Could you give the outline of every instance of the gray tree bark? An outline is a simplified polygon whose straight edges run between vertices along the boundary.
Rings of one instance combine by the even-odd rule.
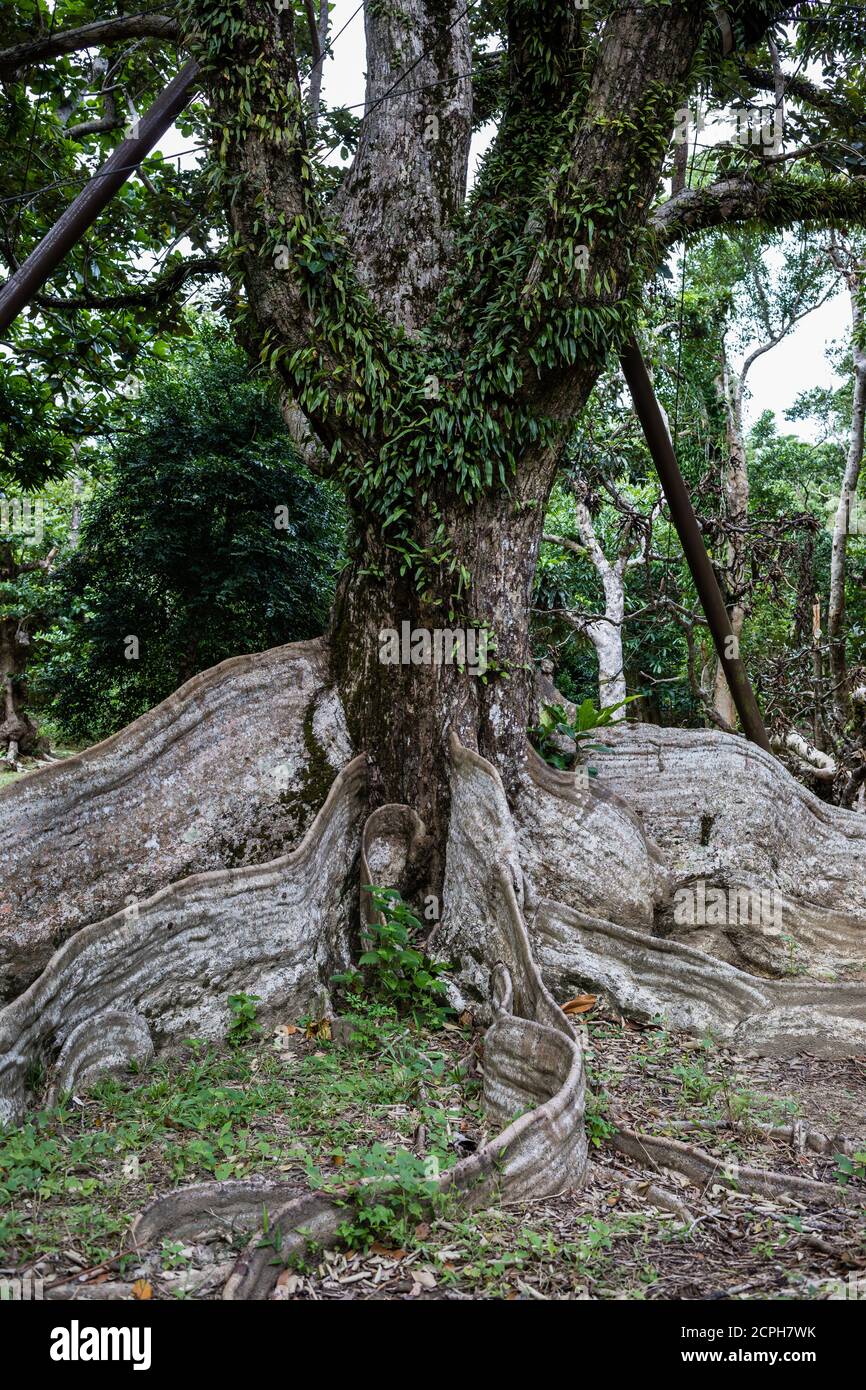
[[[829,645],[830,671],[835,711],[840,727],[844,729],[851,717],[852,706],[847,667],[845,627],[847,559],[847,544],[862,466],[866,428],[866,330],[862,305],[863,286],[866,281],[866,263],[851,260],[845,265],[837,255],[836,262],[846,281],[850,297],[852,322],[852,348],[854,372],[852,418],[847,456],[834,523],[830,567],[830,587],[827,624]]]
[[[843,1056],[866,1040],[866,987],[859,979],[800,982],[780,962],[778,919],[684,920],[675,895],[700,881],[721,892],[776,893],[801,966],[815,973],[865,961],[866,830],[861,817],[823,805],[768,756],[726,734],[619,727],[593,786],[542,765],[525,743],[537,702],[528,636],[530,592],[544,513],[565,433],[588,398],[604,354],[550,367],[533,363],[534,329],[518,314],[513,329],[523,367],[521,402],[552,422],[544,444],[525,440],[515,478],[465,506],[443,480],[435,499],[456,560],[469,577],[466,619],[494,628],[497,660],[511,676],[482,682],[452,667],[384,665],[379,659],[381,628],[440,625],[446,592],[417,593],[366,512],[353,515],[358,554],[342,583],[329,641],[236,660],[201,676],[113,740],[0,791],[0,841],[27,870],[1,886],[0,925],[11,1002],[0,1013],[0,1119],[44,1098],[31,1090],[43,1060],[53,1087],[83,1084],[102,1071],[168,1048],[191,1032],[216,1038],[225,1030],[227,993],[254,981],[266,1014],[329,1007],[329,975],[346,962],[359,916],[358,878],[374,871],[408,896],[434,888],[442,898],[435,947],[458,963],[451,990],[490,1023],[485,1046],[485,1107],[500,1133],[446,1178],[465,1203],[551,1194],[581,1182],[586,1164],[583,1051],[555,996],[564,983],[597,982],[620,1008],[782,1053],[816,1035],[821,1051]],[[423,349],[437,295],[453,267],[455,221],[463,200],[470,122],[465,15],[457,0],[399,0],[368,7],[368,118],[356,161],[333,207],[380,331]],[[603,183],[610,206],[592,248],[602,296],[578,283],[561,285],[561,305],[587,325],[626,296],[666,149],[640,126],[670,127],[710,15],[680,3],[616,9],[605,26],[558,186],[525,234],[527,301],[569,229],[568,190]],[[276,369],[288,400],[293,396],[292,354],[314,351],[323,390],[302,421],[319,457],[338,444],[359,469],[376,462],[388,432],[348,426],[341,406],[358,390],[337,335],[323,342],[314,299],[300,274],[280,274],[255,248],[299,219],[329,237],[334,229],[305,186],[296,128],[277,140],[266,98],[250,92],[251,120],[227,148],[228,208],[251,317],[250,337],[284,348]],[[558,116],[576,93],[560,81],[579,46],[579,19],[571,2],[542,8],[516,0],[508,9],[513,88],[498,141],[512,141],[527,103],[538,121]],[[194,1228],[214,1210],[247,1211],[253,1223],[267,1200],[290,1253],[304,1250],[303,1229],[328,1242],[338,1224],[329,1202],[255,1181],[189,1189],[153,1203],[134,1228],[139,1243]],[[241,36],[231,62],[260,64],[302,108],[289,24],[262,0],[244,0],[255,34]],[[276,1273],[268,1249],[255,1234],[230,1279],[226,1297],[262,1297]],[[454,316],[447,348],[467,361],[477,320],[497,306],[493,284],[487,301]],[[562,64],[556,83],[528,84],[539,26]],[[233,123],[227,63],[205,74],[216,125]],[[420,544],[432,542],[430,518],[420,500],[411,523]],[[376,391],[399,398],[399,382],[384,378]],[[425,140],[430,115],[439,117],[439,140]]]

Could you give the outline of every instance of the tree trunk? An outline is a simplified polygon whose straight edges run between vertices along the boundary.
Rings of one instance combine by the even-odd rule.
[[[746,536],[742,528],[747,520],[749,497],[749,480],[743,424],[743,394],[745,383],[745,370],[738,379],[732,379],[724,346],[721,386],[726,406],[727,463],[724,471],[722,492],[726,519],[732,528],[725,548],[724,583],[729,599],[730,620],[735,640],[739,643],[745,614],[742,598],[746,579]],[[717,661],[713,691],[713,709],[730,729],[737,728],[736,708],[721,663]]]
[[[329,654],[317,643],[236,660],[201,676],[100,748],[20,780],[0,795],[0,835],[19,870],[0,903],[10,993],[39,977],[0,1013],[0,1121],[20,1116],[45,1058],[62,1089],[191,1036],[223,1037],[233,990],[254,989],[265,1021],[331,1012],[331,976],[352,958],[364,882],[443,895],[433,948],[452,963],[452,1003],[470,1003],[486,1021],[483,1098],[492,1124],[519,1117],[447,1178],[468,1201],[543,1196],[581,1183],[585,1169],[583,1048],[550,989],[602,988],[617,1008],[771,1053],[809,1046],[843,1057],[866,1043],[866,986],[857,981],[786,979],[777,941],[780,912],[807,969],[824,974],[839,957],[863,965],[865,826],[803,790],[769,754],[723,734],[619,725],[592,784],[548,768],[525,744],[535,696],[529,639],[530,594],[545,510],[564,440],[632,317],[647,220],[677,107],[711,13],[687,4],[613,7],[586,73],[575,5],[515,0],[508,6],[511,92],[498,140],[510,158],[493,165],[476,211],[477,235],[454,254],[471,124],[468,25],[463,0],[401,0],[366,7],[370,107],[353,173],[326,209],[319,197],[292,46],[292,17],[263,0],[243,0],[231,25],[206,10],[199,47],[217,151],[213,180],[224,198],[247,300],[246,336],[302,410],[320,455],[348,492],[355,528],[353,557],[337,594]],[[209,1184],[169,1196],[162,1215],[207,1214],[245,1194]],[[267,1243],[256,1239],[237,1265],[239,1296],[268,1287],[277,1273]],[[282,1234],[331,1216],[296,1195],[274,1210]],[[698,902],[701,881],[725,900],[722,919],[679,915],[678,892]],[[744,455],[730,472],[728,516],[745,515]],[[443,376],[440,408],[418,403],[431,359]],[[582,279],[569,252],[579,237],[589,243],[592,276]],[[247,1206],[274,1205],[256,1181],[244,1186]],[[165,1228],[151,1211],[150,1236]]]
[[[521,506],[518,498],[497,492],[485,495],[473,509],[442,502],[440,509],[451,543],[451,565],[421,588],[401,572],[401,560],[368,534],[368,548],[347,571],[340,586],[332,631],[335,671],[353,745],[369,758],[371,807],[390,802],[412,805],[427,826],[429,859],[423,871],[430,892],[440,893],[449,807],[448,733],[496,765],[510,794],[516,788],[525,757],[526,731],[533,715],[534,674],[529,641],[530,600],[544,511],[541,496],[536,506]],[[417,533],[422,544],[430,522],[417,516]],[[553,471],[536,482],[546,498]]]
[[[845,633],[847,542],[863,458],[866,427],[866,350],[863,345],[864,319],[861,303],[863,269],[862,265],[848,274],[852,311],[852,344],[854,360],[854,393],[850,440],[833,531],[830,573],[830,589],[827,626],[828,630],[830,674],[836,717],[842,729],[851,719],[851,699],[848,682]]]
[[[39,744],[38,730],[25,712],[23,677],[30,651],[29,637],[17,618],[0,618],[0,688],[3,700],[2,717],[0,721],[0,748],[5,748],[6,761],[15,767],[18,755],[35,752]]]
[[[623,666],[623,653],[621,627],[621,617],[617,620],[615,607],[610,617],[591,624],[587,631],[595,649],[599,665],[599,708],[622,704],[626,698],[626,684]],[[613,723],[625,719],[625,709],[620,709],[612,717]]]
[[[333,633],[336,673],[355,746],[370,758],[373,803],[395,800],[415,806],[433,837],[431,880],[440,878],[448,804],[446,742],[449,730],[490,759],[512,795],[521,765],[532,687],[528,633],[530,594],[543,517],[561,448],[621,331],[647,215],[706,18],[685,7],[615,12],[587,74],[582,118],[560,120],[578,99],[583,48],[579,16],[570,2],[539,8],[522,0],[509,8],[510,95],[472,234],[455,257],[455,223],[464,202],[471,119],[468,19],[460,0],[400,0],[389,6],[367,6],[368,110],[354,165],[325,215],[314,190],[289,22],[274,19],[264,0],[245,0],[246,27],[237,36],[205,31],[201,49],[226,209],[249,302],[249,335],[299,407],[351,498],[356,520],[356,557],[338,598]],[[380,659],[381,631],[488,632],[494,646],[483,678],[437,663],[387,665]],[[559,248],[563,220],[589,257],[589,270],[576,268]],[[527,137],[556,122],[561,157]],[[443,378],[430,383],[436,409],[423,396],[431,361]],[[504,173],[515,161],[524,171],[518,181]]]
[[[595,649],[599,666],[599,708],[622,703],[626,697],[626,687],[623,650],[623,626],[625,611],[625,594],[624,575],[629,553],[625,548],[614,563],[608,560],[596,535],[589,509],[579,498],[576,504],[576,517],[577,525],[594,567],[602,583],[605,600],[605,618],[586,623],[586,632]],[[615,722],[622,720],[626,712],[621,708],[614,717]]]

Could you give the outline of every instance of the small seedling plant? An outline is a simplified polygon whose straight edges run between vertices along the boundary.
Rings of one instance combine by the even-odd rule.
[[[430,959],[416,943],[424,927],[396,890],[366,884],[364,891],[370,893],[375,916],[362,930],[363,951],[357,966],[332,978],[345,989],[350,1008],[377,1000],[390,1006],[398,1016],[410,1016],[417,1027],[441,1027],[452,1011],[444,1002],[446,964]]]
[[[352,1212],[337,1230],[341,1240],[349,1249],[367,1251],[375,1241],[386,1241],[398,1246],[406,1246],[412,1243],[414,1229],[442,1202],[432,1161],[404,1151],[390,1151],[380,1144],[374,1144],[368,1152],[351,1154],[346,1162],[346,1174],[353,1189]]]
[[[573,720],[564,706],[545,704],[541,707],[539,724],[530,730],[531,740],[542,758],[551,766],[560,770],[571,770],[580,763],[585,752],[611,751],[610,745],[594,740],[595,731],[612,725],[614,715],[633,700],[641,698],[639,693],[611,705],[597,708],[591,699],[586,699],[577,709]],[[555,741],[563,737],[570,739],[575,743],[575,754],[562,751]],[[597,776],[597,768],[590,766],[587,774],[592,777]]]
[[[852,1181],[866,1181],[866,1150],[861,1150],[849,1156],[841,1153],[835,1155],[836,1165],[836,1180],[842,1185],[846,1185]]]
[[[227,1036],[231,1047],[241,1047],[254,1040],[262,1032],[262,1027],[257,1021],[257,1006],[260,1001],[260,996],[241,993],[228,996],[228,1002],[232,1016]]]

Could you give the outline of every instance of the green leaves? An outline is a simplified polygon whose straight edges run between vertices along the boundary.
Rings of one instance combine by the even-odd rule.
[[[397,1013],[411,1016],[417,1025],[439,1026],[451,1011],[440,1002],[445,986],[446,966],[427,957],[412,941],[423,927],[396,890],[365,885],[363,891],[370,893],[376,917],[362,929],[362,938],[367,948],[357,959],[361,970],[354,969],[334,976],[334,981],[344,987],[351,1003],[357,1004],[359,1000],[377,1000],[392,1007]]]
[[[0,415],[5,421],[5,471],[25,487],[62,474],[72,465],[71,441],[102,436],[108,428],[122,427],[125,406],[119,383],[159,352],[167,334],[181,333],[177,295],[155,296],[133,306],[116,300],[149,283],[158,273],[182,265],[187,257],[170,248],[178,241],[200,253],[222,236],[222,217],[207,191],[203,171],[186,160],[184,168],[158,151],[145,159],[145,180],[133,178],[113,197],[83,240],[66,255],[40,296],[4,334],[7,349],[0,363]],[[45,235],[121,138],[129,116],[127,102],[143,113],[178,69],[175,45],[140,41],[75,52],[28,64],[4,77],[0,154],[0,184],[5,195],[3,274],[9,274]],[[46,7],[18,0],[3,7],[0,19],[0,49],[47,35]],[[106,17],[106,7],[91,0],[58,0],[51,8],[50,30],[56,33]],[[201,143],[204,105],[195,101],[181,119],[187,145]],[[111,122],[103,129],[93,127],[108,117]]]
[[[57,619],[49,662],[39,681],[63,729],[87,741],[112,732],[164,698],[188,676],[233,655],[318,635],[324,625],[340,559],[342,515],[337,497],[297,463],[280,414],[263,380],[251,377],[246,356],[222,334],[208,327],[176,349],[169,367],[155,367],[143,375],[141,394],[128,402],[127,429],[111,455],[102,455],[105,475],[84,510],[79,548],[58,573],[51,590]],[[132,632],[140,639],[141,660],[125,660],[124,637]]]
[[[560,770],[569,770],[576,765],[583,751],[610,751],[610,745],[587,741],[596,729],[610,726],[614,721],[613,716],[623,707],[634,700],[641,698],[641,694],[635,694],[613,705],[597,708],[589,697],[579,706],[572,720],[564,706],[546,704],[542,705],[538,727],[529,730],[530,737],[539,754],[552,766]],[[568,738],[575,743],[576,749],[573,755],[559,749],[554,741],[558,738]],[[594,768],[589,768],[589,776],[596,776],[598,771]]]
[[[612,705],[597,709],[591,699],[587,698],[578,709],[575,724],[576,733],[574,736],[579,739],[584,736],[587,732],[596,728],[609,726],[613,721],[613,715],[626,705],[637,699],[641,698],[641,693],[629,696]]]
[[[346,1175],[354,1188],[353,1215],[339,1226],[340,1238],[352,1249],[367,1250],[375,1240],[385,1240],[401,1245],[409,1243],[414,1228],[429,1212],[438,1191],[438,1183],[429,1176],[427,1162],[415,1154],[401,1149],[391,1150],[376,1142],[367,1152],[354,1152],[346,1159]]]
[[[851,1181],[866,1182],[866,1151],[861,1150],[849,1156],[841,1153],[835,1155],[836,1167],[836,1180],[841,1185],[848,1185]]]
[[[244,993],[237,993],[228,997],[228,1002],[232,1017],[227,1036],[231,1046],[240,1047],[255,1039],[262,1031],[261,1025],[256,1021],[257,1007],[261,997]]]

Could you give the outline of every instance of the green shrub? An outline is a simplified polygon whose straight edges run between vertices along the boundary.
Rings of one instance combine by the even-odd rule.
[[[414,942],[423,929],[420,920],[415,916],[396,890],[366,885],[364,890],[370,893],[377,918],[363,928],[362,939],[365,948],[358,961],[359,968],[333,976],[334,981],[344,987],[350,1007],[361,1001],[377,1000],[391,1007],[399,1015],[410,1015],[418,1026],[439,1027],[451,1011],[442,1001],[446,985],[443,978],[448,966],[431,960]]]

